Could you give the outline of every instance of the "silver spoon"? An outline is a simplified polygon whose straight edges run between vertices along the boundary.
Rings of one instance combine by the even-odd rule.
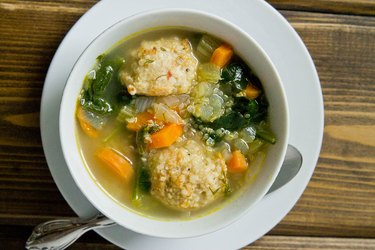
[[[26,249],[35,250],[61,250],[66,248],[76,241],[83,234],[91,229],[108,227],[116,225],[116,223],[103,215],[99,214],[94,217],[88,219],[72,218],[53,220],[42,223],[35,227],[31,235],[28,239],[25,245]],[[296,176],[299,171],[302,164],[302,154],[294,147],[288,144],[286,155],[280,171],[273,184],[267,193],[268,194],[283,186]]]

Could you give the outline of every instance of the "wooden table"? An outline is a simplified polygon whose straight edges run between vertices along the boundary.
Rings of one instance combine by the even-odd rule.
[[[321,81],[325,105],[325,129],[323,146],[318,164],[312,179],[302,197],[291,212],[269,234],[244,249],[375,249],[375,0],[270,0],[269,2],[285,16],[302,38],[314,59]],[[40,138],[39,121],[40,100],[45,76],[51,60],[59,44],[68,30],[97,1],[73,0],[60,1],[46,0],[40,1],[26,0],[22,1],[0,0],[0,7],[0,249],[22,249],[34,225],[53,218],[75,216],[59,192],[51,176],[44,156]],[[118,249],[93,233],[88,233],[70,249]]]

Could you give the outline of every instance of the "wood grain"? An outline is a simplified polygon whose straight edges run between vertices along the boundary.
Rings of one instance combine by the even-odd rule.
[[[285,235],[295,234],[320,236],[324,232],[324,236],[338,236],[375,237],[375,125],[375,87],[374,83],[375,75],[375,28],[375,22],[374,18],[294,12],[287,11],[283,13],[297,30],[311,53],[319,74],[323,91],[325,111],[325,129],[323,145],[318,165],[309,186],[295,208],[271,233]]]
[[[87,9],[93,5],[94,1],[73,1],[67,4],[59,2],[1,1],[0,6],[0,125],[1,130],[0,141],[0,225],[34,225],[44,220],[62,216],[73,216],[73,212],[64,200],[55,185],[47,167],[42,148],[40,136],[39,121],[40,100],[45,76],[50,62],[59,44],[68,30]]]
[[[332,13],[346,14],[365,15],[375,15],[375,1],[371,0],[309,0],[267,0],[271,5],[280,10],[291,10],[315,12]]]
[[[374,1],[275,1],[268,1],[281,9],[289,9],[281,12],[299,33],[311,53],[320,77],[324,97],[325,113],[325,129],[323,146],[317,168],[308,187],[294,209],[267,236],[253,244],[249,249],[374,249],[375,227],[375,44],[375,17],[354,15],[373,15]],[[96,2],[83,0],[61,1],[45,1],[0,1],[0,198],[0,240],[11,238],[15,240],[7,242],[21,247],[24,241],[17,240],[17,235],[24,239],[33,225],[48,219],[75,215],[62,197],[53,181],[46,164],[40,139],[39,120],[40,101],[45,75],[54,53],[66,33],[82,14]],[[107,244],[92,233],[73,248],[100,249],[117,249]],[[319,12],[346,13],[351,15],[338,15]],[[14,232],[8,234],[4,228],[13,228]],[[19,248],[8,245],[10,250]],[[337,3],[334,9],[330,4]],[[352,6],[345,9],[341,6]],[[288,11],[297,9],[303,11]],[[0,241],[0,246],[5,243]]]
[[[375,239],[337,238],[298,237],[290,236],[265,236],[256,241],[250,246],[242,248],[244,250],[292,250],[296,249],[305,250],[345,250],[349,249],[364,250],[371,250],[375,249]],[[0,246],[4,249],[23,249],[25,243],[29,235],[29,232],[33,229],[30,227],[0,227]],[[121,248],[110,244],[93,232],[88,232],[73,245],[68,248],[71,250],[97,250],[101,249],[110,250],[116,250]]]

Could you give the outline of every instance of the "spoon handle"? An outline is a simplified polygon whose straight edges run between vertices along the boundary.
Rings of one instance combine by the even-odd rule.
[[[65,249],[79,238],[83,234],[87,231],[96,228],[102,228],[112,226],[116,223],[106,217],[103,215],[99,214],[89,219],[72,218],[62,219],[53,220],[42,223],[35,227],[31,235],[28,239],[25,245],[26,249],[35,250],[56,250]]]

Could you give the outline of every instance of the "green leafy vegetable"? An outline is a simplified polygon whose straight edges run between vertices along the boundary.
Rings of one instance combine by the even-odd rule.
[[[254,154],[260,150],[265,143],[266,142],[260,139],[256,139],[251,143],[249,145],[249,152],[250,154]]]
[[[93,112],[97,114],[103,115],[112,113],[114,109],[113,104],[110,103],[105,96],[106,89],[114,76],[123,64],[124,60],[120,58],[113,59],[109,60],[106,59],[105,55],[100,55],[97,59],[97,64],[95,70],[90,72],[93,76],[91,78],[87,77],[86,81],[88,82],[87,86],[81,95],[80,103],[84,109]]]
[[[245,97],[241,97],[241,93],[245,90],[249,83],[253,84],[256,88],[263,89],[259,79],[248,67],[245,63],[238,58],[236,58],[222,70],[219,82],[219,90],[223,97],[224,102],[221,102],[221,112],[218,116],[211,115],[215,112],[214,106],[211,102],[207,101],[195,93],[207,92],[210,97],[214,96],[213,92],[205,91],[192,91],[193,96],[198,100],[193,102],[194,105],[189,112],[194,116],[193,123],[197,125],[194,127],[203,133],[203,139],[207,145],[214,145],[225,138],[230,140],[231,136],[236,131],[250,127],[252,128],[252,136],[245,139],[250,142],[256,138],[262,141],[274,144],[277,140],[269,127],[264,126],[268,113],[268,103],[263,91],[256,99],[250,99]],[[207,86],[213,86],[218,78],[218,74],[213,71],[208,64],[202,64],[198,70],[198,78],[202,78],[202,82],[207,82]],[[197,90],[204,89],[205,84],[201,84],[196,87]],[[216,132],[221,129],[225,130],[225,134]]]
[[[140,155],[144,155],[146,151],[146,145],[145,140],[144,142],[146,132],[144,128],[142,129],[140,129],[136,134],[136,143],[138,151]]]
[[[258,112],[259,108],[258,102],[255,100],[250,100],[244,97],[239,97],[241,98],[237,98],[234,100],[234,104],[232,108],[235,111],[239,112],[244,115],[247,114],[248,114],[251,116],[253,116]]]
[[[98,95],[102,94],[108,85],[113,75],[114,71],[113,67],[110,65],[100,65],[98,70],[96,71],[96,75],[91,84],[92,86],[92,90],[94,95]]]
[[[150,176],[149,172],[146,168],[142,166],[138,166],[136,170],[136,177],[134,185],[132,197],[132,201],[137,204],[138,203],[140,203],[143,196],[145,194],[149,193],[151,186]]]
[[[126,90],[125,88],[121,90],[118,95],[117,102],[118,100],[118,105],[122,106],[127,105],[133,100],[133,96],[128,93],[127,88]]]
[[[256,129],[256,137],[265,141],[269,143],[274,144],[276,143],[276,138],[274,134],[271,130],[269,126],[263,121],[259,123]]]
[[[104,99],[100,97],[90,95],[88,91],[84,91],[82,94],[80,101],[81,106],[86,110],[94,113],[100,115],[102,115],[110,113],[113,111],[111,104]]]
[[[139,189],[143,192],[148,193],[150,191],[151,187],[150,175],[149,171],[145,168],[141,168],[140,170],[140,174],[138,183]]]
[[[266,119],[268,111],[268,104],[266,99],[264,95],[261,95],[260,97],[254,100],[250,100],[244,97],[236,98],[235,98],[233,107],[232,108],[233,110],[238,112],[242,114],[249,122],[257,123],[262,121]]]
[[[223,128],[230,131],[235,131],[243,127],[245,123],[245,119],[243,115],[238,112],[232,112],[228,114],[221,117],[210,124],[208,125],[214,129],[218,129]]]
[[[242,63],[236,62],[232,63],[231,63],[223,69],[221,77],[222,78],[221,83],[223,84],[230,85],[231,87],[232,92],[237,93],[245,89],[249,81],[247,76],[248,70],[246,66]]]
[[[136,144],[138,149],[138,153],[143,157],[146,152],[146,148],[147,150],[145,139],[151,135],[152,134],[158,131],[163,127],[155,123],[153,124],[149,124],[145,126],[136,133]]]
[[[274,144],[276,143],[276,138],[272,131],[270,130],[266,130],[258,129],[256,132],[256,137],[264,140],[269,143]]]

